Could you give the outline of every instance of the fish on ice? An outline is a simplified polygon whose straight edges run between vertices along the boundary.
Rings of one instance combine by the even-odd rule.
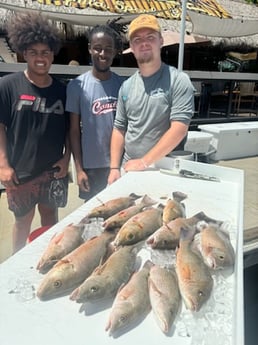
[[[129,196],[125,197],[120,197],[113,199],[107,201],[98,206],[94,207],[86,216],[82,221],[83,222],[87,222],[89,218],[102,218],[106,219],[110,217],[120,211],[126,208],[135,204],[135,200],[139,199],[141,196],[134,194],[136,193],[132,193]]]
[[[178,245],[180,236],[180,232],[181,228],[190,229],[197,226],[200,221],[214,222],[218,224],[222,224],[222,222],[209,217],[203,212],[197,212],[194,216],[187,218],[183,217],[179,217],[174,219],[167,223],[165,223],[158,229],[147,239],[146,243],[153,249],[175,249]]]
[[[228,268],[233,266],[235,261],[235,252],[230,239],[229,233],[220,226],[216,224],[203,222],[200,228],[200,232],[195,235],[194,240],[194,244],[200,252],[202,256],[204,261],[208,267],[215,270]]]
[[[128,219],[140,212],[145,208],[149,206],[154,205],[156,202],[147,195],[144,195],[144,196],[141,201],[137,204],[131,206],[122,210],[105,220],[103,226],[105,230],[119,229]]]
[[[173,199],[169,198],[167,201],[163,211],[163,223],[167,224],[168,223],[172,220],[177,218],[180,217],[185,217],[185,205],[181,202],[188,197],[187,196],[186,194],[178,191],[172,193]]]
[[[54,235],[51,239],[39,260],[37,264],[36,269],[41,273],[46,273],[51,268],[62,258],[83,243],[82,235],[84,230],[84,224],[70,224],[63,229],[60,233]]]
[[[128,219],[120,229],[117,234],[114,241],[114,246],[121,246],[134,244],[143,241],[162,225],[162,216],[163,208],[161,204],[157,207],[150,207],[143,210],[143,211]]]
[[[137,321],[141,320],[150,312],[151,308],[149,295],[148,290],[148,281],[150,269],[152,265],[151,261],[146,261],[141,269],[133,274],[130,279],[118,292],[113,303],[107,324],[105,330],[109,331],[109,335],[113,335],[126,329],[131,326],[132,327]]]
[[[58,261],[43,278],[37,289],[37,297],[41,300],[47,300],[59,297],[69,293],[83,282],[103,260],[105,260],[107,253],[109,253],[109,246],[114,237],[114,233],[104,232],[100,235],[92,238],[82,244],[70,253]]]
[[[152,310],[158,325],[162,331],[162,332],[166,334],[170,331],[179,310],[181,302],[181,296],[179,290],[177,278],[176,273],[174,268],[170,268],[162,267],[158,265],[153,265],[150,270],[149,281],[149,293]]]
[[[179,246],[176,252],[176,271],[178,279],[179,289],[182,297],[185,304],[186,308],[192,311],[199,311],[203,304],[209,300],[213,286],[213,279],[209,269],[199,254],[193,250],[192,251],[191,245],[193,238],[193,234],[189,231],[182,228],[180,234]]]
[[[114,297],[121,285],[127,282],[133,272],[135,268],[137,254],[139,249],[135,246],[127,246],[118,248],[112,253],[103,265],[99,265],[86,280],[73,291],[70,296],[70,299],[79,303],[83,303],[89,301],[94,301]]]

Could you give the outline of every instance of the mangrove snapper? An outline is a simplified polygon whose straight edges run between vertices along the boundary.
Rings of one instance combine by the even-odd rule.
[[[199,255],[191,249],[191,245],[193,237],[190,231],[186,230],[182,228],[180,234],[179,247],[176,252],[176,271],[178,279],[179,287],[180,292],[185,304],[187,309],[194,311],[198,311],[201,307],[209,298],[212,290],[213,284],[213,280],[209,269],[202,259],[200,255]]]
[[[134,270],[138,249],[134,246],[126,246],[117,249],[116,251],[111,254],[104,264],[97,267],[87,279],[70,294],[70,299],[80,303],[97,300],[109,297],[114,297],[116,293],[121,285],[127,282],[131,275]]]
[[[45,273],[59,260],[83,243],[82,235],[84,230],[84,224],[73,225],[75,224],[70,224],[63,229],[60,233],[54,235],[51,239],[48,245],[42,255],[36,267],[37,271],[38,269],[40,273]]]
[[[179,217],[170,221],[170,222],[164,224],[158,229],[147,239],[146,243],[152,247],[150,248],[157,249],[175,249],[178,245],[180,236],[180,232],[181,228],[189,229],[197,226],[200,221],[212,221],[221,224],[222,222],[213,219],[209,217],[203,212],[200,212],[189,218]]]
[[[107,331],[109,331],[109,335],[113,335],[115,333],[124,329],[140,319],[141,319],[147,315],[151,308],[148,290],[148,280],[150,268],[153,264],[149,261],[146,261],[143,267],[138,271],[133,274],[128,282],[119,290],[113,303],[108,322],[105,329]]]
[[[185,217],[185,208],[184,204],[181,203],[181,201],[187,198],[187,195],[181,192],[177,191],[172,193],[173,197],[173,199],[168,199],[163,211],[163,223],[167,224],[168,223],[172,220],[177,218],[180,217]]]
[[[103,225],[105,229],[106,230],[110,230],[119,228],[130,218],[143,210],[145,207],[150,206],[155,204],[156,202],[146,195],[145,195],[139,203],[135,205],[129,207],[120,211],[107,219],[106,220]]]
[[[152,309],[156,320],[158,325],[162,331],[162,332],[167,333],[169,332],[176,317],[180,306],[181,298],[178,286],[177,277],[174,269],[169,269],[155,265],[150,268],[149,285],[149,292]]]
[[[132,193],[127,197],[121,197],[113,199],[107,201],[101,205],[94,208],[89,212],[84,219],[85,222],[89,218],[102,218],[106,219],[111,216],[124,209],[135,204],[135,200],[139,199],[142,196],[139,196],[133,193]]]
[[[149,236],[162,225],[162,212],[163,210],[161,206],[156,208],[152,207],[146,209],[127,220],[118,232],[115,238],[114,243],[115,246],[134,244],[141,241],[145,239]]]
[[[70,292],[85,280],[106,256],[110,242],[114,239],[113,233],[103,232],[100,236],[94,237],[85,242],[56,263],[52,268],[44,277],[37,290],[37,295],[39,299],[46,300],[62,296]]]
[[[199,233],[195,235],[194,240],[196,246],[200,252],[206,265],[212,269],[224,269],[230,267],[234,265],[235,258],[235,254],[234,249],[231,243],[229,233],[221,229],[221,227],[215,224],[211,224],[203,223],[203,224]]]

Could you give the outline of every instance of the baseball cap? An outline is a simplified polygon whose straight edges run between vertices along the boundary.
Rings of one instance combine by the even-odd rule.
[[[140,15],[131,22],[129,26],[128,33],[129,40],[130,38],[134,32],[140,29],[144,28],[148,28],[154,30],[158,32],[161,32],[161,28],[156,17],[153,15],[143,14],[141,15]]]

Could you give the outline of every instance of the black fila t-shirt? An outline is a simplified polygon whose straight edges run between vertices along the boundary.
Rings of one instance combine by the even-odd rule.
[[[39,88],[28,81],[23,72],[18,72],[6,76],[0,79],[0,122],[6,126],[7,144],[7,148],[9,164],[15,169],[17,175],[20,180],[28,180],[37,176],[48,169],[63,156],[63,151],[69,118],[65,110],[66,86],[62,83],[54,78],[52,83],[49,87]]]

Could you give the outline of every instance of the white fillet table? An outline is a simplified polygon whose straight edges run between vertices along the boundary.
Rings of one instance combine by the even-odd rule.
[[[27,279],[36,288],[43,276],[36,271],[35,267],[50,238],[70,223],[78,223],[87,213],[91,208],[99,204],[99,199],[106,201],[115,197],[126,196],[133,192],[140,195],[147,194],[160,202],[165,202],[163,197],[171,197],[173,191],[180,191],[186,193],[188,197],[184,202],[186,209],[186,216],[188,217],[200,211],[204,211],[210,217],[222,220],[229,224],[230,237],[236,253],[236,259],[234,271],[226,277],[227,294],[223,297],[219,295],[217,303],[228,312],[222,311],[220,315],[215,315],[217,321],[211,320],[208,326],[200,330],[202,339],[207,338],[206,344],[216,344],[219,335],[220,345],[244,345],[243,296],[243,182],[244,178],[242,170],[221,167],[202,163],[187,161],[180,161],[180,168],[191,170],[195,172],[217,177],[221,182],[207,181],[167,175],[160,172],[159,168],[172,168],[170,160],[162,160],[155,168],[148,171],[127,173],[123,177],[76,210],[38,238],[0,265],[0,345],[32,344],[43,345],[49,344],[62,345],[83,345],[89,343],[105,345],[112,344],[130,344],[143,342],[149,345],[155,345],[159,343],[173,345],[191,345],[193,339],[191,334],[181,335],[179,329],[183,325],[181,315],[187,315],[184,305],[169,334],[165,336],[158,327],[152,312],[139,324],[116,338],[109,336],[105,330],[111,305],[98,305],[98,309],[92,305],[87,308],[70,300],[67,296],[43,302],[35,297],[23,302],[17,293],[10,293],[13,282],[19,279]],[[194,319],[195,325],[193,329],[197,330],[202,321],[202,316],[198,313]],[[214,295],[219,286],[214,288]]]

